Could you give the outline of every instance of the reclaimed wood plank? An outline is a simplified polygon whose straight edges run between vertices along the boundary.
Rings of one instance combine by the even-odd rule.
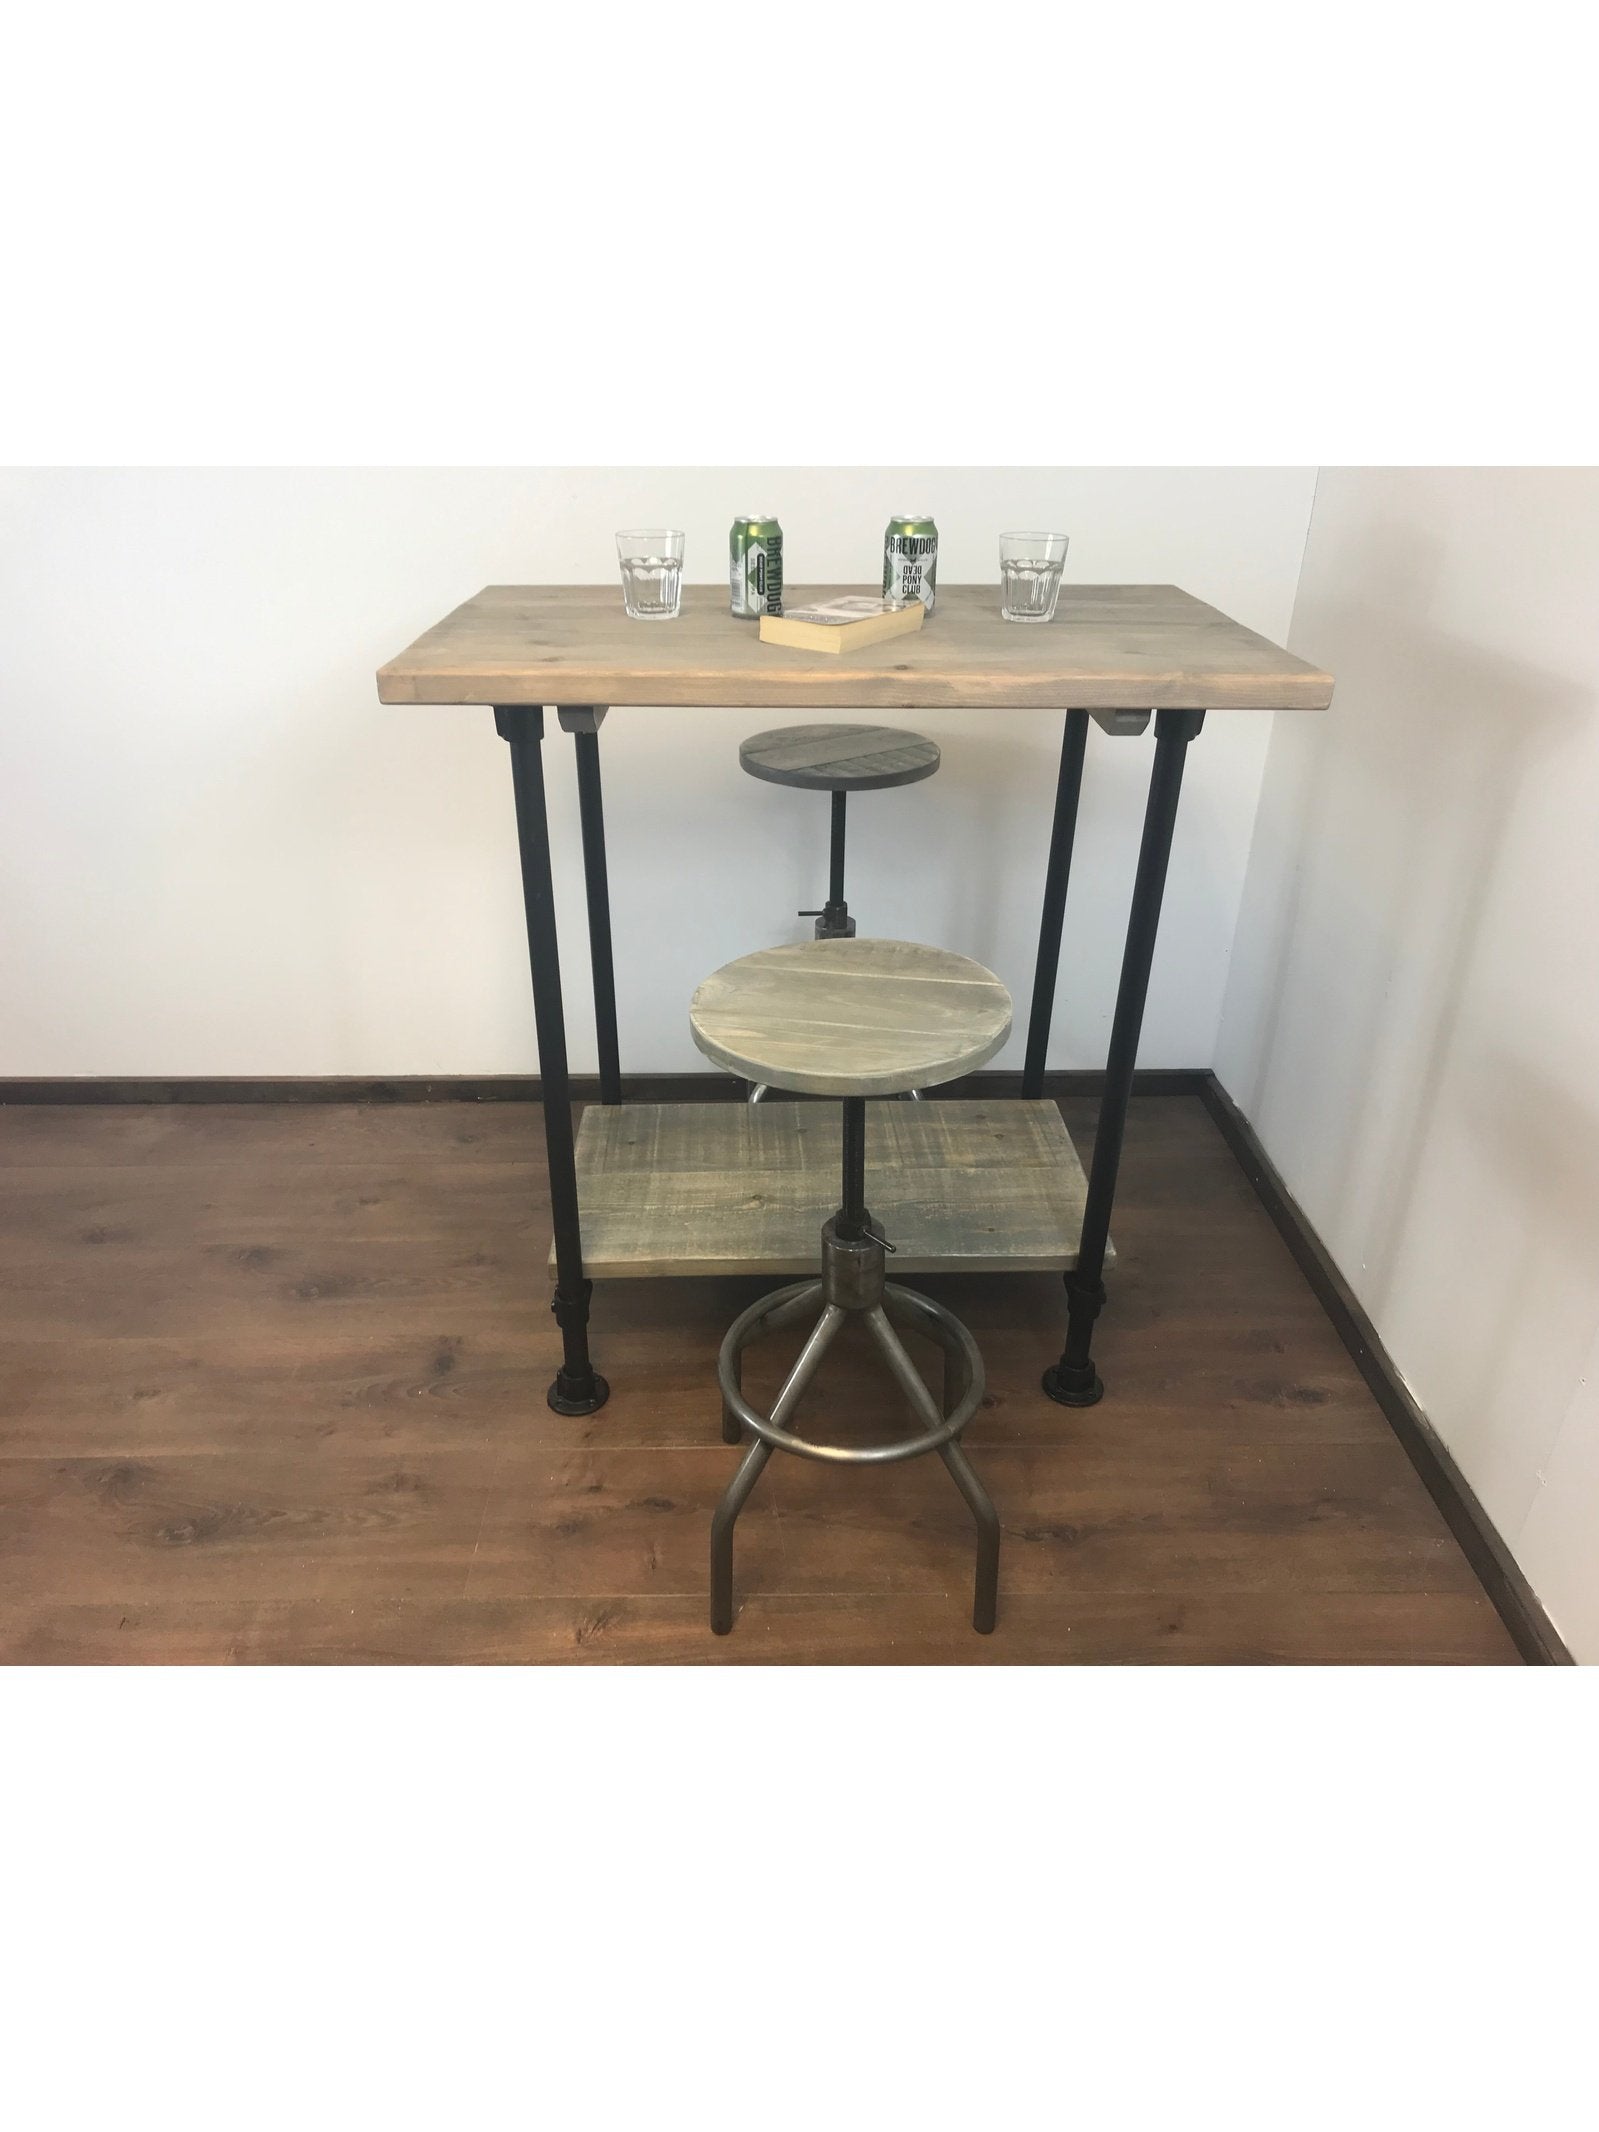
[[[860,724],[808,723],[781,727],[752,735],[740,744],[739,761],[746,773],[762,781],[799,789],[853,792],[886,789],[918,782],[937,772],[942,754],[937,744],[926,737],[902,729]]]
[[[853,653],[830,656],[760,643],[753,625],[730,616],[725,583],[685,587],[681,616],[672,623],[641,625],[626,618],[619,586],[490,586],[457,609],[378,671],[378,695],[383,703],[684,705],[798,709],[1051,708],[1323,708],[1332,700],[1330,677],[1173,585],[1063,586],[1053,623],[1022,628],[1002,620],[998,585],[940,585],[936,611],[920,632]],[[860,586],[828,586],[793,593],[795,603],[871,590]]]
[[[881,938],[819,939],[762,949],[724,965],[700,983],[690,1003],[690,1029],[703,1054],[746,1079],[783,1089],[830,1096],[882,1096],[946,1084],[985,1064],[1002,1046],[1011,1028],[1011,994],[994,974],[967,956],[921,943]]]
[[[585,1269],[594,1278],[751,1273],[794,1277],[817,1270],[821,1223],[837,1209],[841,1160],[841,1116],[836,1104],[768,1102],[757,1105],[638,1105],[589,1108],[576,1139]],[[1062,1271],[1075,1263],[1086,1187],[1084,1172],[1056,1106],[1051,1102],[932,1100],[919,1103],[875,1102],[867,1107],[867,1202],[895,1248],[894,1277],[930,1271]]]

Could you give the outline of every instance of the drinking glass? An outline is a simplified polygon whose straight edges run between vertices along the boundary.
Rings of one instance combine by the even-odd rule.
[[[1054,616],[1068,544],[1067,535],[1044,532],[1010,532],[1000,535],[1003,619],[1014,622],[1048,622]]]
[[[680,530],[644,529],[619,532],[616,538],[627,616],[640,620],[676,619],[680,609],[684,536]]]

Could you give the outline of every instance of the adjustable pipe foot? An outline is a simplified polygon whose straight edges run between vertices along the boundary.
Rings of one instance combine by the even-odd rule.
[[[593,1367],[588,1357],[587,1331],[592,1283],[584,1280],[564,1289],[558,1285],[550,1306],[561,1332],[565,1352],[563,1362],[547,1395],[548,1405],[557,1413],[571,1418],[591,1414],[603,1407],[609,1396],[609,1384]]]
[[[1046,1395],[1059,1404],[1081,1407],[1096,1404],[1104,1395],[1104,1386],[1095,1369],[1089,1352],[1093,1328],[1107,1298],[1103,1281],[1086,1275],[1079,1269],[1072,1269],[1062,1277],[1068,1303],[1068,1326],[1063,1352],[1059,1360],[1044,1373],[1041,1383]]]
[[[591,1368],[585,1375],[562,1370],[558,1373],[547,1394],[547,1403],[554,1412],[565,1417],[578,1417],[592,1414],[600,1410],[608,1399],[610,1390],[607,1380]]]
[[[1065,1406],[1084,1407],[1098,1403],[1104,1397],[1104,1386],[1093,1364],[1089,1362],[1079,1367],[1069,1367],[1063,1363],[1052,1364],[1043,1374],[1040,1386],[1050,1399]]]

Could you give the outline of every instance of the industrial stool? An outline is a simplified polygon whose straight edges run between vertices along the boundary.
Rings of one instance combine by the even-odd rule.
[[[748,738],[740,746],[740,766],[753,777],[776,784],[831,793],[831,843],[828,899],[823,910],[799,912],[814,919],[817,940],[855,936],[856,922],[849,914],[843,890],[847,794],[903,786],[929,778],[940,766],[940,750],[935,742],[912,732],[872,725],[812,724],[773,729]]]
[[[857,927],[847,907],[844,882],[847,796],[850,792],[887,789],[920,781],[936,773],[941,759],[938,744],[914,732],[873,725],[809,724],[772,729],[748,738],[740,746],[740,767],[759,780],[806,790],[826,790],[832,795],[828,901],[821,910],[797,913],[815,918],[815,939],[855,937]],[[767,1084],[755,1082],[749,1099],[757,1103],[765,1096]],[[913,1097],[920,1092],[910,1088],[902,1092]]]
[[[793,1091],[842,1098],[842,1187],[840,1208],[821,1228],[821,1278],[798,1282],[758,1301],[733,1321],[717,1362],[726,1442],[739,1443],[746,1429],[755,1437],[714,1516],[711,1537],[711,1626],[720,1635],[731,1630],[734,1524],[774,1448],[835,1464],[885,1464],[937,1451],[974,1515],[978,1532],[973,1628],[991,1632],[995,1618],[1000,1525],[958,1439],[982,1399],[985,1380],[980,1352],[967,1329],[943,1305],[885,1280],[885,1253],[893,1248],[865,1204],[866,1099],[953,1080],[992,1058],[1011,1030],[1011,1000],[1004,985],[981,965],[955,953],[901,941],[842,938],[764,949],[727,965],[702,983],[691,1004],[691,1033],[702,1052],[733,1072]],[[816,1443],[792,1433],[787,1424],[842,1324],[858,1313],[924,1428],[911,1438],[855,1448]],[[821,1303],[820,1315],[767,1415],[749,1406],[741,1389],[741,1353],[759,1333],[800,1322]],[[895,1331],[895,1321],[930,1335],[945,1351],[943,1399],[937,1403]]]

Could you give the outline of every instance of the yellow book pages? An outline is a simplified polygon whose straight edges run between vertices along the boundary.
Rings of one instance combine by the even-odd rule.
[[[821,652],[837,654],[918,630],[925,617],[925,608],[918,599],[902,607],[888,607],[880,597],[849,596],[822,604],[796,608],[780,616],[762,614],[759,626],[760,641]]]

